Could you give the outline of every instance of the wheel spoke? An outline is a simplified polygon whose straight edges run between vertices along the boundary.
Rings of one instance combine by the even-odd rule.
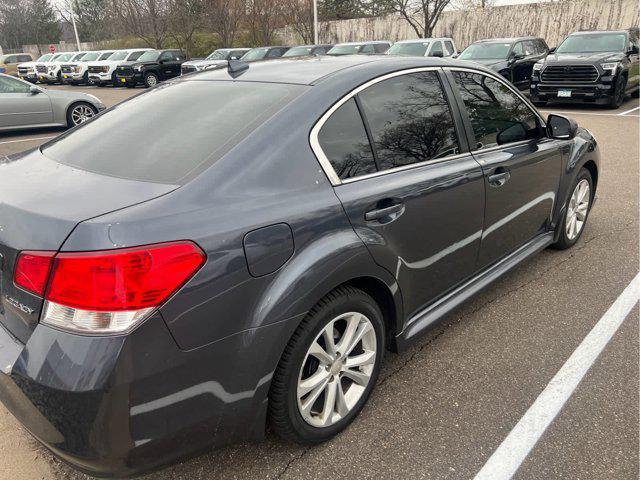
[[[342,353],[340,354],[345,354],[348,347],[351,345],[352,341],[360,323],[362,317],[359,313],[355,313],[347,318],[347,326],[339,342],[336,346],[336,351]]]
[[[585,221],[586,215],[588,208],[588,204],[586,203],[582,203],[584,204],[580,204],[576,210],[576,214],[577,218],[581,221]]]
[[[309,415],[313,405],[329,383],[327,377],[322,383],[312,390],[308,397],[302,402],[301,407],[301,413],[304,415]]]
[[[323,409],[321,415],[321,421],[322,425],[326,426],[332,423],[332,418],[336,408],[336,400],[337,386],[338,380],[328,383],[326,388]]]
[[[341,374],[349,378],[359,385],[363,386],[367,386],[370,376],[370,375],[364,373],[357,370],[349,369],[345,369]]]
[[[336,352],[334,334],[334,322],[332,322],[326,326],[322,332],[322,335],[325,341],[325,348],[328,354],[335,357]]]
[[[308,353],[316,358],[324,365],[330,365],[333,361],[333,357],[316,341],[314,341],[311,346]]]
[[[373,364],[375,360],[375,351],[365,351],[364,353],[347,358],[344,365],[344,368],[353,368]]]
[[[336,389],[336,409],[341,418],[348,414],[349,408],[346,402],[345,394],[343,390],[341,382],[339,380],[335,382],[337,386]]]
[[[344,355],[348,355],[362,339],[367,332],[372,328],[370,323],[367,322],[359,324],[359,325],[357,330],[350,343],[345,350],[345,352],[340,352]]]
[[[300,381],[298,388],[298,397],[301,398],[303,397],[313,390],[327,381],[329,377],[329,373],[326,369],[321,367],[312,375],[308,378]]]

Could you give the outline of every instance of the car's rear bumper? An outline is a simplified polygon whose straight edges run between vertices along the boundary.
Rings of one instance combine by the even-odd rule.
[[[179,350],[161,317],[158,312],[129,335],[95,337],[70,334],[39,324],[26,344],[22,344],[0,325],[0,399],[16,418],[41,442],[55,454],[78,469],[97,476],[124,476],[155,468],[185,456],[200,452],[212,446],[263,438],[266,415],[267,397],[271,376],[281,352],[278,348],[282,338],[288,338],[291,322],[284,322],[232,335],[210,345],[189,351]]]
[[[607,83],[571,84],[553,84],[538,82],[532,82],[530,86],[530,96],[533,101],[555,101],[573,103],[584,103],[607,104],[610,100],[613,94],[614,90],[612,85]],[[561,96],[563,92],[570,92],[570,96]]]

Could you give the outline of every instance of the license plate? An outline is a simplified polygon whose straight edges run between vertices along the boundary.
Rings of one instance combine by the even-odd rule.
[[[126,79],[125,78],[121,78],[121,83],[126,83]]]
[[[558,97],[561,97],[566,98],[571,97],[572,91],[570,90],[559,90],[557,94]]]
[[[66,75],[62,76],[66,79],[69,78],[68,75]]]
[[[42,76],[41,76],[38,78],[42,81],[44,81],[44,77]]]

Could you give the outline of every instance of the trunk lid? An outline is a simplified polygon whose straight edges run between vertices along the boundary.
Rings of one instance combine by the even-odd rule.
[[[85,220],[155,198],[175,190],[177,186],[131,180],[102,175],[70,167],[45,158],[38,149],[9,157],[0,158],[0,324],[25,344],[37,324],[42,306],[42,299],[15,286],[13,282],[14,267],[19,252],[25,250],[44,250],[57,251],[77,224]]]

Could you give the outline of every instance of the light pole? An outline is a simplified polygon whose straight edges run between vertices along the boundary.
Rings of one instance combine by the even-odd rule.
[[[73,27],[75,35],[76,43],[77,47],[77,51],[81,50],[80,42],[78,33],[75,19],[75,15],[73,7],[73,0],[69,0],[69,5],[72,22]]]
[[[317,0],[313,0],[313,18],[314,40],[314,44],[318,44],[318,9]]]

